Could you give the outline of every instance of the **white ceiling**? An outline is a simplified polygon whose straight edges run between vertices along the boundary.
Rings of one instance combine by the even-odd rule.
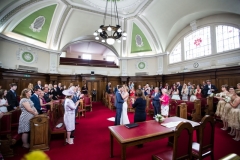
[[[115,56],[115,54],[105,46],[101,44],[94,42],[82,42],[78,43],[75,43],[71,45],[67,48],[67,53],[76,53],[85,54],[83,53],[97,55],[108,56],[106,55],[111,56]]]
[[[145,32],[150,32],[147,34],[155,38],[158,45],[162,47],[162,51],[165,52],[169,45],[180,31],[190,24],[194,20],[198,20],[211,15],[223,13],[234,14],[238,15],[240,18],[240,0],[121,0],[117,2],[119,13],[124,17],[128,17],[127,23],[132,20],[138,19],[138,22],[143,24],[146,27],[140,28]],[[64,46],[74,39],[83,36],[92,34],[102,23],[103,17],[102,13],[104,10],[106,0],[45,0],[43,1],[37,1],[33,6],[39,5],[39,8],[48,1],[52,3],[55,2],[62,7],[58,7],[59,11],[56,13],[62,13],[54,15],[54,26],[49,34],[49,43],[53,43],[55,37],[59,36],[57,49],[61,50]],[[72,46],[73,51],[100,54],[104,54],[104,46],[100,46],[94,42],[90,43],[80,44]],[[131,38],[129,34],[127,43],[122,46],[118,44],[114,45],[117,52],[126,52],[125,48],[131,47]],[[0,0],[0,12],[2,9],[2,14],[0,18],[9,13],[9,11],[3,8],[9,7],[9,0]],[[7,22],[6,26],[3,30],[7,31],[7,27],[16,25],[11,23],[15,19],[15,22],[19,22],[16,19],[22,19],[21,14],[16,14]],[[25,8],[26,15],[34,12],[31,5]],[[64,9],[71,4],[71,9],[66,13],[64,13]],[[106,24],[110,24],[110,18],[107,17]],[[60,21],[65,18],[63,24],[58,25]],[[27,0],[20,0],[17,4],[21,5],[20,1],[25,2]],[[50,50],[54,45],[48,44]],[[68,15],[66,17],[62,18],[64,14]],[[129,26],[126,24],[120,24],[123,26]],[[57,34],[56,30],[62,31]],[[126,28],[129,33],[130,28]],[[58,26],[63,26],[62,28],[58,28]],[[89,46],[93,46],[90,50]],[[140,18],[143,21],[139,21]]]

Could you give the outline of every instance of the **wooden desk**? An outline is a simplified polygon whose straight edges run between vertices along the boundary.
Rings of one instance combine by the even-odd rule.
[[[174,133],[175,127],[171,128],[167,128],[161,125],[157,122],[154,120],[149,120],[151,121],[140,122],[138,127],[129,129],[124,126],[124,125],[115,126],[111,126],[109,127],[110,133],[110,157],[113,157],[113,138],[114,138],[118,141],[121,146],[121,159],[124,160],[126,159],[126,147],[133,146],[141,144],[159,139],[167,137],[173,137]],[[198,128],[200,124],[195,122],[178,117],[171,117],[166,119],[163,123],[181,121],[186,121],[191,123],[195,130],[196,129]]]

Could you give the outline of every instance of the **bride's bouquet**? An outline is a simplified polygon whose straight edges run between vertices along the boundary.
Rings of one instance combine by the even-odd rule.
[[[163,116],[159,114],[158,114],[154,117],[157,122],[163,122],[165,118]]]
[[[216,94],[212,93],[208,96],[210,97],[214,97],[215,95]]]

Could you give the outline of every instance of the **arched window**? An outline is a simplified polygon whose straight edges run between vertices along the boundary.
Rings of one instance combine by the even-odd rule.
[[[184,38],[185,50],[185,60],[192,59],[199,57],[200,57],[212,54],[211,53],[211,43],[210,28],[209,26],[202,28],[201,28],[195,31],[188,35]]]
[[[220,25],[216,27],[216,34],[217,48],[217,52],[221,52],[234,49],[240,47],[239,42],[239,38],[240,40],[239,34],[240,30],[236,28],[229,26]]]
[[[172,63],[180,62],[181,60],[181,42],[179,42],[174,48],[170,54],[169,57],[169,61],[170,65]]]

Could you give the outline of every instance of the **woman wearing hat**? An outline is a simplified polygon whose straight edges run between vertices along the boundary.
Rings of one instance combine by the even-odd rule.
[[[64,108],[65,111],[64,116],[64,122],[67,132],[67,137],[66,142],[69,144],[73,144],[73,138],[70,138],[71,132],[75,130],[75,110],[79,104],[80,101],[78,100],[75,104],[72,100],[73,94],[74,96],[74,91],[73,91],[70,89],[66,90],[65,89],[62,93],[67,97],[65,97]]]

